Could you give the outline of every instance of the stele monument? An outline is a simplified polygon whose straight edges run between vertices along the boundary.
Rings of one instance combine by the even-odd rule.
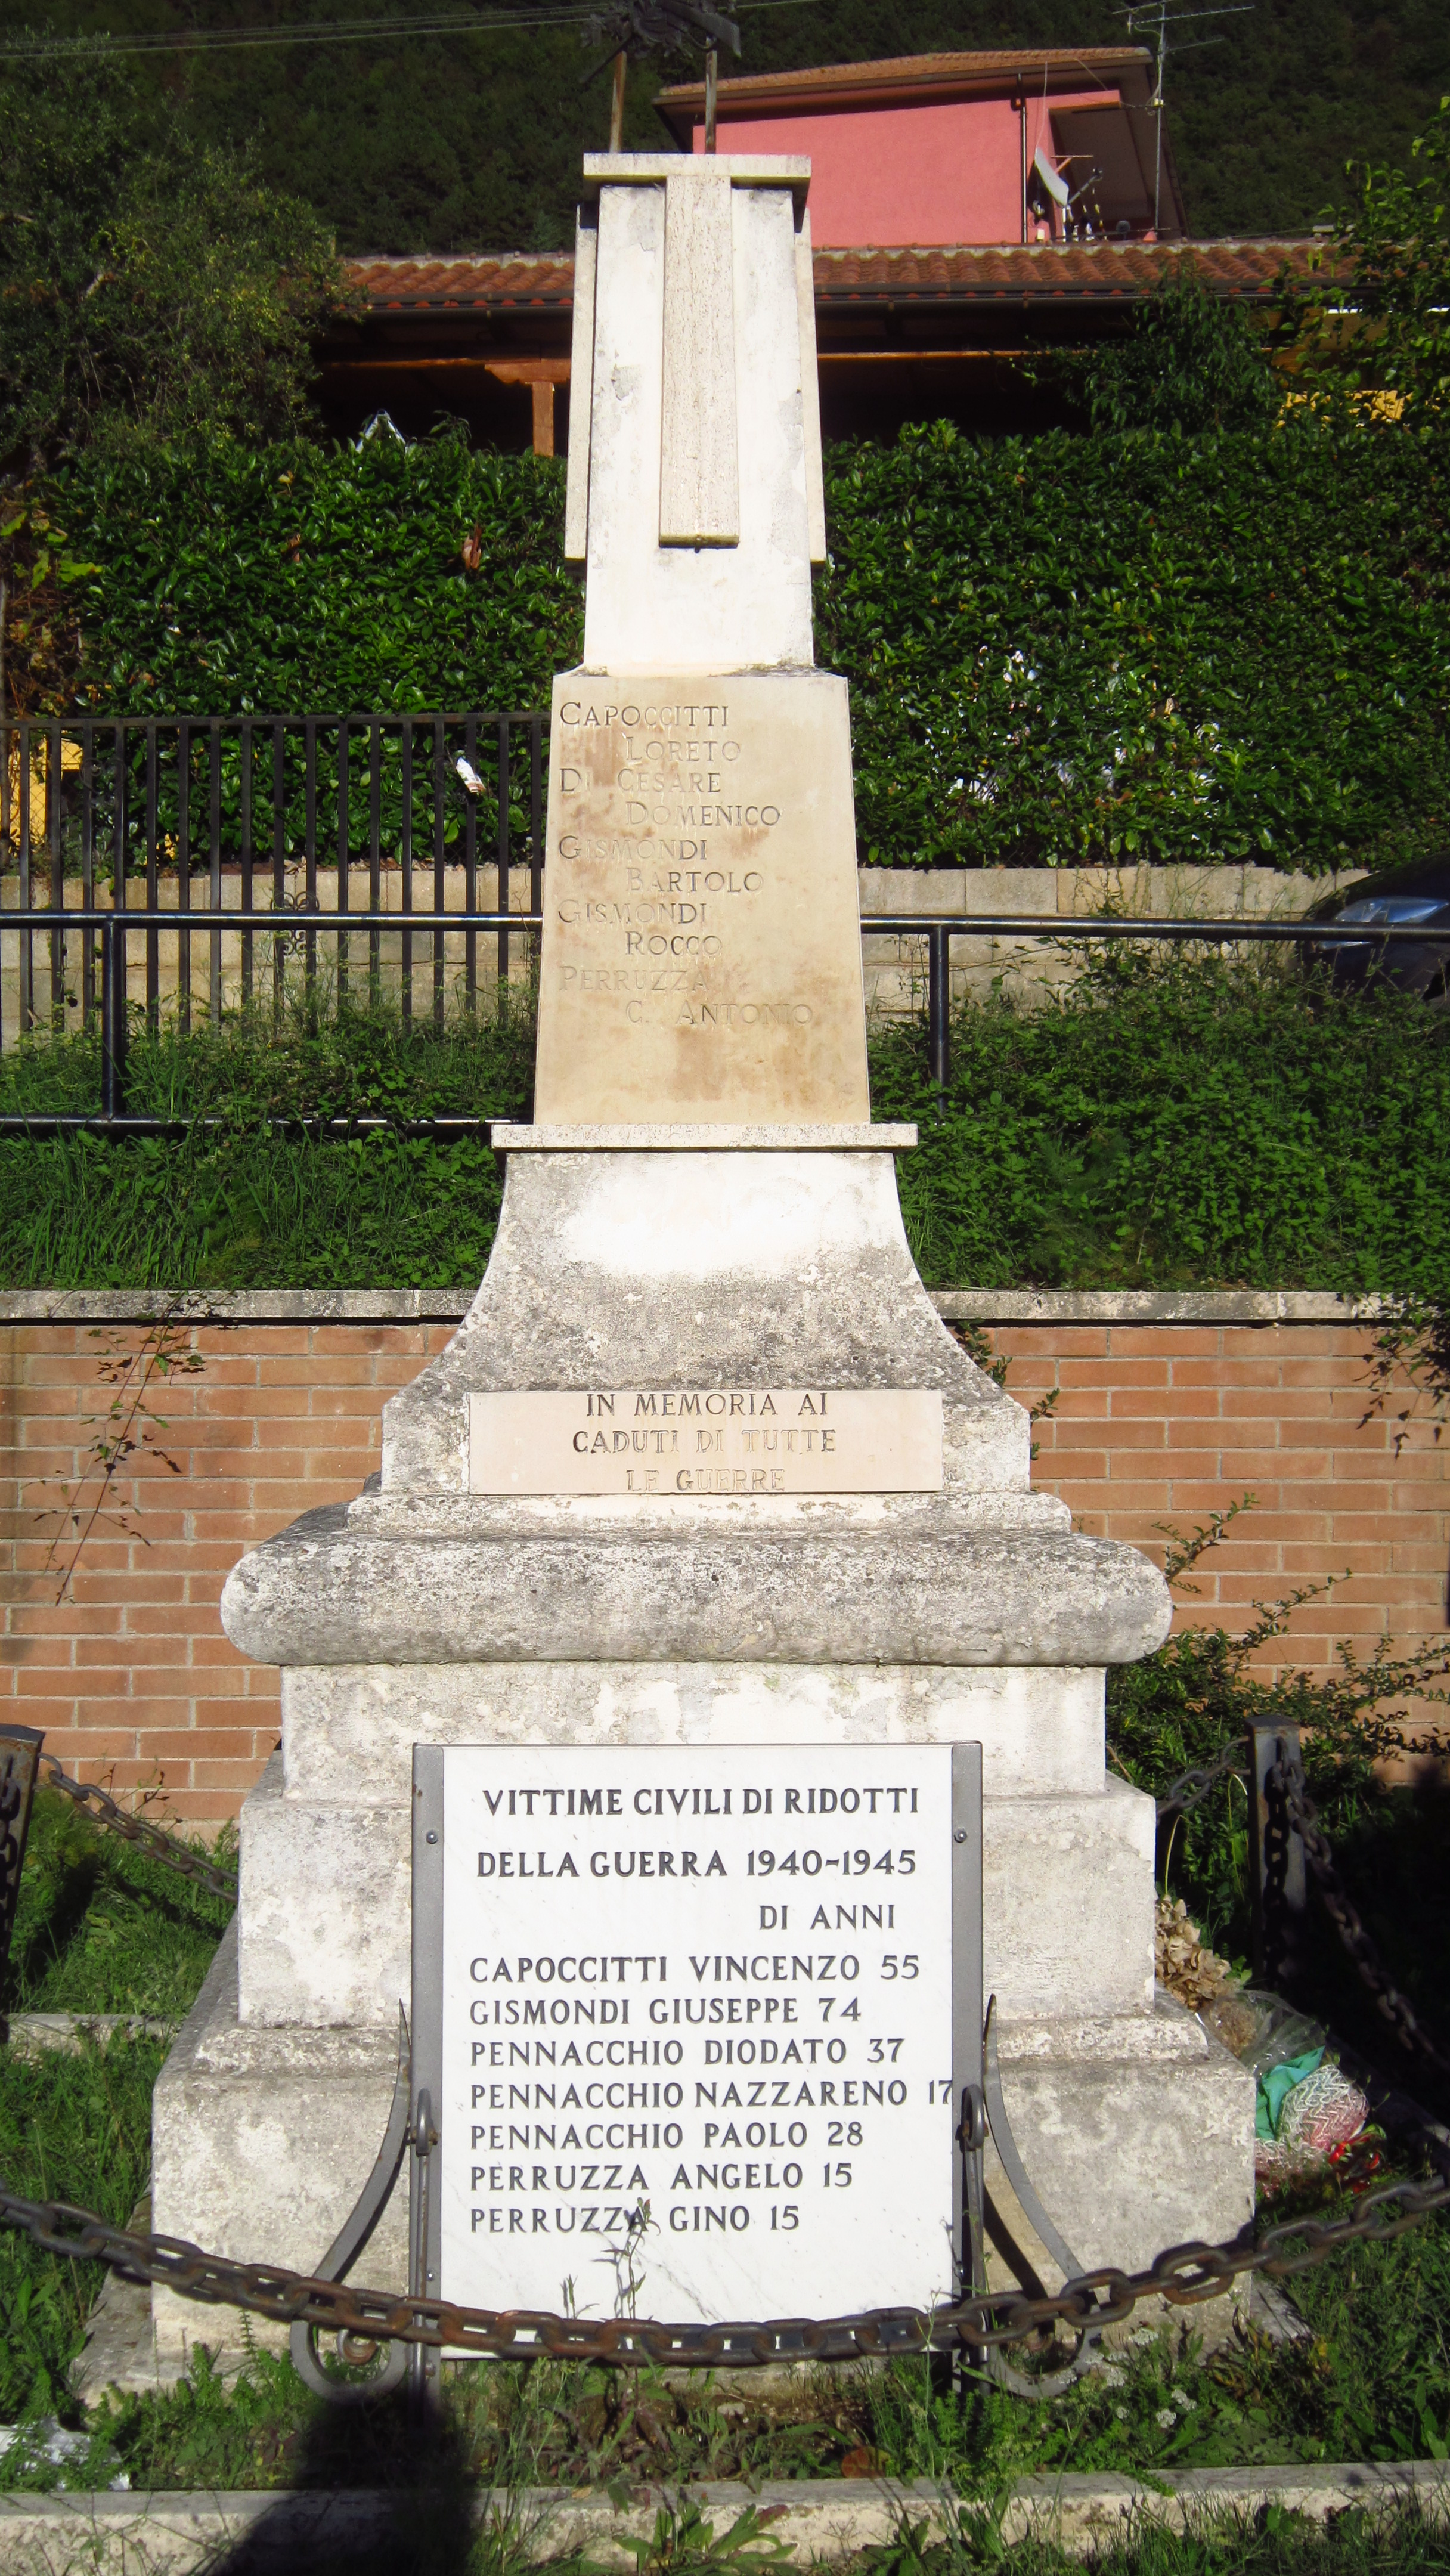
[[[1170,1626],[1165,1582],[1137,1551],[1074,1533],[1064,1504],[1030,1488],[1028,1415],[969,1360],[931,1306],[904,1239],[893,1161],[916,1131],[870,1123],[846,681],[813,667],[811,569],[826,553],[805,159],[624,154],[586,158],[574,306],[566,551],[586,566],[584,662],[554,682],[534,1123],[492,1129],[508,1173],[496,1241],[480,1290],[448,1349],[384,1407],[381,1474],[349,1505],[312,1512],[242,1560],[225,1586],[223,1626],[244,1654],[281,1668],[283,1743],[242,1810],[240,1910],[155,2093],[154,2225],[233,2256],[314,2268],[364,2184],[388,2116],[408,1974],[412,1747],[587,1748],[594,1775],[607,1748],[858,1747],[883,1771],[886,1748],[982,1745],[985,1958],[1013,2127],[1038,2195],[1085,2264],[1141,2265],[1169,2244],[1232,2236],[1252,2215],[1253,2080],[1154,1984],[1154,1804],[1105,1769],[1104,1669],[1155,1649]],[[155,2292],[157,2362],[218,2339],[218,2314]],[[406,2286],[406,2207],[397,2194],[355,2277]],[[769,2236],[738,2277],[739,2314],[776,2315]],[[855,2307],[851,2227],[841,2227],[833,2312]],[[681,2313],[646,2252],[640,2315]],[[622,1923],[627,1890],[599,1890],[599,1948]],[[658,2208],[672,2181],[660,2157],[647,2179]],[[910,2151],[895,2178],[904,2204],[916,2185]],[[511,2303],[503,2246],[492,2304]]]

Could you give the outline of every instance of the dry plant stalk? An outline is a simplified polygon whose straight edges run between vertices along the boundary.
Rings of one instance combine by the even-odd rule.
[[[169,1428],[168,1418],[155,1411],[151,1399],[158,1383],[165,1385],[178,1376],[199,1374],[206,1366],[202,1355],[191,1348],[186,1327],[169,1315],[148,1329],[137,1346],[128,1352],[119,1333],[98,1326],[91,1337],[108,1345],[96,1365],[101,1387],[113,1390],[106,1414],[83,1417],[82,1428],[92,1430],[87,1465],[73,1482],[60,1481],[64,1502],[55,1516],[60,1523],[46,1555],[45,1573],[55,1572],[69,1533],[70,1545],[55,1597],[58,1607],[67,1599],[83,1549],[102,1519],[121,1534],[151,1544],[120,1496],[115,1481],[127,1462],[144,1449],[177,1476],[184,1470],[155,1437]]]

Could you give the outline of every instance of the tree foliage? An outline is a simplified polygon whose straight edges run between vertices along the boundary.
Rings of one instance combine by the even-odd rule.
[[[1166,267],[1153,297],[1134,309],[1132,328],[1124,339],[1108,343],[1080,362],[1075,374],[1094,431],[1179,430],[1191,436],[1209,430],[1265,429],[1278,413],[1282,397],[1261,326],[1213,290],[1198,259],[1187,252]]]
[[[331,239],[311,209],[263,184],[253,152],[200,142],[175,115],[160,122],[119,59],[89,47],[77,54],[13,62],[0,85],[0,456],[19,454],[33,469],[96,444],[108,448],[229,431],[255,439],[277,439],[306,416],[312,337],[344,300],[342,274]]]
[[[1450,394],[1450,98],[1446,98],[1413,147],[1414,170],[1391,165],[1356,165],[1354,199],[1334,231],[1333,276],[1323,269],[1289,304],[1285,324],[1294,333],[1296,362],[1319,399],[1344,392],[1382,394],[1418,428],[1428,431],[1443,419]]]
[[[173,95],[198,139],[232,145],[256,135],[264,177],[305,196],[350,253],[567,248],[582,151],[604,147],[608,91],[579,84],[590,57],[572,26],[423,36],[395,26],[344,44],[166,54],[141,66],[161,116]],[[1437,0],[1298,0],[1294,9],[1261,7],[1226,24],[1223,42],[1173,59],[1169,75],[1169,135],[1197,237],[1305,230],[1342,187],[1350,154],[1404,165],[1427,108],[1450,83],[1450,17]],[[896,0],[888,22],[877,0],[816,0],[812,8],[765,7],[744,15],[741,71],[758,72],[958,48],[1102,45],[1113,28],[1096,0]],[[668,70],[646,63],[630,74],[626,147],[658,150],[663,135],[650,103]],[[6,25],[34,25],[49,17],[66,33],[98,23],[92,0],[10,0]],[[156,29],[155,0],[108,0],[100,22],[118,35]],[[289,20],[336,19],[336,0],[292,0]]]

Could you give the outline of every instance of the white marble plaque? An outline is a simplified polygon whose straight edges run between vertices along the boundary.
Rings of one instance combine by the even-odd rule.
[[[942,1484],[942,1398],[932,1390],[659,1388],[475,1393],[469,1397],[469,1486],[487,1494],[599,1494],[648,1496],[729,1496],[938,1490]]]
[[[836,2313],[886,2303],[938,2304],[950,2294],[953,2191],[951,1747],[535,1748],[450,1747],[442,1761],[441,2296],[465,2304],[623,2313],[677,2320]]]

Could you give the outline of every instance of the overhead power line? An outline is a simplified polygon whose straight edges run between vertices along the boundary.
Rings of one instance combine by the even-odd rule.
[[[35,37],[0,41],[0,61],[85,55],[211,52],[281,46],[361,42],[381,37],[471,35],[554,26],[576,26],[585,33],[600,14],[587,0],[558,0],[558,5],[524,6],[499,13],[449,12],[222,29],[187,29],[171,33],[63,38]],[[819,0],[733,0],[737,9],[819,5]]]

